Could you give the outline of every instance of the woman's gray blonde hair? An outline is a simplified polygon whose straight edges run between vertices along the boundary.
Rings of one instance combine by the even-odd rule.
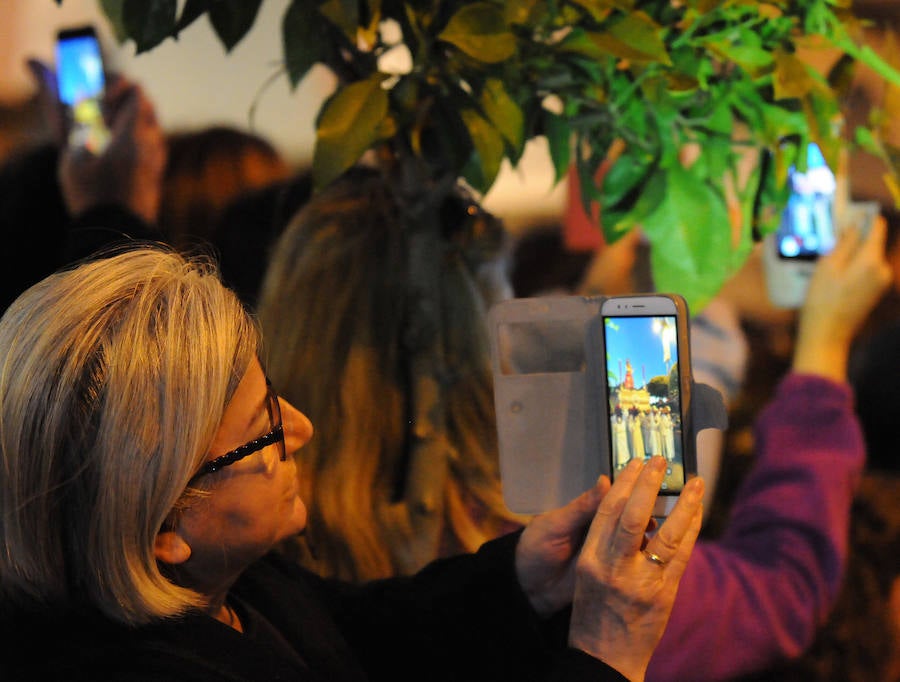
[[[87,603],[118,621],[137,625],[203,605],[201,595],[173,584],[161,571],[154,556],[155,537],[185,498],[187,484],[205,458],[227,404],[259,346],[258,330],[233,293],[221,285],[211,260],[202,257],[186,258],[161,245],[145,245],[114,253],[48,277],[19,296],[0,321],[0,598],[16,600],[30,599],[49,604]]]

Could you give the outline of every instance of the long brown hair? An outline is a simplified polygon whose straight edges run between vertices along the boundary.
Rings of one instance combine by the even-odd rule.
[[[409,347],[413,336],[424,332],[411,322],[410,310],[416,292],[409,292],[407,272],[408,243],[399,204],[390,184],[374,169],[355,169],[314,197],[295,217],[273,250],[258,309],[267,351],[267,370],[283,395],[312,419],[316,432],[312,441],[298,454],[301,483],[310,511],[308,534],[316,558],[304,553],[302,560],[322,573],[356,581],[412,572],[431,558],[456,551],[476,549],[481,543],[522,522],[505,509],[500,490],[492,384],[482,298],[475,274],[481,264],[500,255],[499,223],[479,228],[459,224],[443,231],[445,250],[438,262],[442,307],[439,314],[447,360],[445,376],[433,378],[444,390],[444,434],[430,434],[442,452],[426,465],[410,462],[410,443],[420,436],[410,389]],[[485,220],[460,193],[454,193],[442,211],[441,222]],[[419,493],[437,489],[437,496]]]

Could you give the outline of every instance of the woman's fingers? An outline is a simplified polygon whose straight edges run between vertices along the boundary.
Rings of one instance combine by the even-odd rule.
[[[604,549],[607,556],[626,558],[633,556],[642,549],[653,553],[652,547],[670,546],[671,550],[666,552],[664,562],[669,560],[687,532],[695,510],[701,506],[703,491],[703,480],[698,478],[693,479],[687,484],[670,516],[648,543],[646,531],[654,526],[652,514],[665,474],[666,463],[663,457],[655,456],[645,463],[639,460],[633,460],[617,475],[616,480],[602,502],[586,539],[584,551],[594,553]]]
[[[671,513],[649,541],[644,534],[650,520],[665,472],[666,463],[662,457],[653,457],[647,463],[632,461],[620,472],[597,512],[577,563],[575,592],[569,634],[569,644],[601,659],[630,679],[641,679],[671,612],[678,586],[699,533],[702,520],[703,480],[697,477],[687,483]]]
[[[648,542],[643,551],[646,558],[652,562],[664,565],[676,563],[685,564],[691,552],[699,530],[699,518],[702,518],[702,500],[704,492],[704,481],[700,478],[694,478],[686,484],[669,516],[657,532]]]
[[[612,545],[614,551],[624,556],[636,553],[644,545],[645,535],[665,474],[667,463],[663,456],[653,456],[645,465],[637,479],[621,515]]]
[[[616,479],[602,501],[591,524],[582,550],[582,554],[596,555],[601,548],[608,548],[618,528],[619,520],[637,481],[644,469],[644,462],[633,458],[622,470],[616,474]]]

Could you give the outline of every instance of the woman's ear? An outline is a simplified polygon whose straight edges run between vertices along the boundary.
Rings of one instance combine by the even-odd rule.
[[[159,532],[155,541],[154,552],[156,559],[166,564],[175,565],[183,563],[189,559],[191,555],[191,549],[187,542],[175,530],[165,530]]]

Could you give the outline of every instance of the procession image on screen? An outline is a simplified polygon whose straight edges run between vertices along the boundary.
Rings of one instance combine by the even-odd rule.
[[[606,354],[607,395],[609,400],[611,473],[613,477],[633,458],[645,459],[655,455],[663,455],[670,463],[662,488],[663,492],[680,492],[684,482],[681,407],[676,316],[604,316],[603,323]]]

